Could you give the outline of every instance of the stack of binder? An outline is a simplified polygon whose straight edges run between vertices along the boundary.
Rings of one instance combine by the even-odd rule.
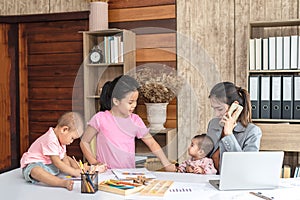
[[[252,105],[252,118],[255,119],[300,119],[300,75],[283,75],[281,76],[277,75],[271,76],[253,75],[249,75],[249,86],[250,98]]]
[[[300,69],[300,36],[296,35],[290,36],[282,36],[263,38],[254,38],[249,40],[249,70],[293,70]]]

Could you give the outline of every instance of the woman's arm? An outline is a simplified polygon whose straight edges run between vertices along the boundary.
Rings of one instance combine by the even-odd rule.
[[[91,144],[92,139],[96,136],[97,132],[97,130],[90,126],[87,126],[87,128],[84,133],[81,139],[80,146],[83,153],[83,154],[88,161],[89,163],[94,165],[98,164],[98,161],[96,160],[96,156],[92,153]]]
[[[149,132],[147,135],[140,139],[149,147],[149,148],[160,160],[164,167],[166,171],[176,171],[176,168],[174,164],[171,164],[166,156],[160,146],[155,140]]]

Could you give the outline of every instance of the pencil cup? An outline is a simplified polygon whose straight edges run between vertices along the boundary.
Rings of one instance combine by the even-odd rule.
[[[88,174],[90,173],[83,173],[85,174],[81,174],[81,193],[91,193],[91,194],[96,192],[97,190],[98,192],[98,173]]]

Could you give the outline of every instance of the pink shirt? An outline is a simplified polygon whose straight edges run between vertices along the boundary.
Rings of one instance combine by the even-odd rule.
[[[27,166],[27,164],[35,162],[41,162],[45,164],[51,164],[52,162],[50,158],[51,155],[59,155],[60,159],[63,159],[65,155],[66,151],[66,145],[60,145],[60,143],[57,137],[54,132],[53,128],[51,126],[48,131],[37,139],[36,140],[30,147],[27,152],[24,153],[21,159],[21,168],[23,168]]]
[[[96,141],[97,142],[96,159],[100,162],[108,164],[108,168],[135,168],[135,137],[140,138],[144,137],[149,131],[140,117],[135,114],[131,114],[128,118],[115,117],[108,111],[96,113],[88,123],[92,127],[96,129],[98,133]]]
[[[204,173],[202,174],[216,174],[217,172],[217,171],[214,166],[213,160],[210,158],[205,157],[203,158],[198,160],[194,160],[190,159],[185,161],[180,164],[179,169],[180,172],[186,172],[186,168],[187,166],[196,167],[200,166],[203,169]]]

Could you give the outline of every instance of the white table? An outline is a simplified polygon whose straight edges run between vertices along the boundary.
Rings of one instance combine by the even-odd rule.
[[[0,191],[1,199],[18,200],[57,200],[61,199],[68,200],[93,200],[110,199],[108,200],[121,199],[170,199],[174,200],[178,199],[182,200],[189,199],[187,200],[196,199],[227,200],[231,199],[244,200],[262,200],[262,199],[248,193],[251,191],[219,191],[213,187],[208,182],[209,179],[216,179],[218,176],[187,174],[164,172],[153,172],[158,179],[165,180],[171,180],[175,181],[170,189],[179,190],[183,188],[193,190],[190,192],[174,192],[168,191],[164,197],[156,197],[142,196],[138,194],[130,195],[126,197],[105,192],[99,191],[94,194],[82,194],[80,191],[80,181],[75,181],[74,187],[73,191],[68,191],[67,189],[55,187],[50,187],[43,185],[36,185],[25,182],[21,174],[21,169],[16,169],[5,173],[0,174]],[[274,197],[274,200],[300,200],[300,178],[296,179],[281,179],[281,183],[279,189],[269,190],[260,190],[263,194],[270,197]],[[99,176],[105,179],[108,176],[112,176],[107,173]]]

